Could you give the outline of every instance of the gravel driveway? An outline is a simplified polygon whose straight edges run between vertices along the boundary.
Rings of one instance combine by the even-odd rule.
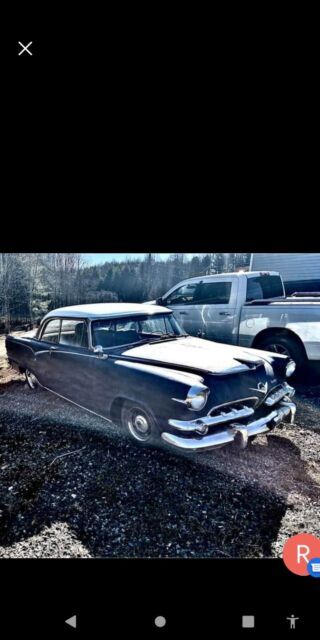
[[[320,383],[309,386],[298,385],[298,401],[297,424],[275,429],[271,437],[260,436],[246,451],[238,452],[224,449],[191,458],[165,450],[141,449],[121,435],[116,427],[44,391],[33,393],[28,389],[22,376],[15,374],[0,361],[0,557],[256,557],[281,555],[285,538],[303,530],[320,536]]]

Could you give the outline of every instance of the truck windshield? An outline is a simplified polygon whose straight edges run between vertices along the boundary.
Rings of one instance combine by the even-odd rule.
[[[259,299],[266,299],[279,297],[283,297],[284,295],[283,285],[280,276],[276,275],[260,275],[262,276],[248,277],[247,280],[247,293],[246,300],[247,302]]]
[[[156,314],[154,315],[147,315],[131,317],[124,317],[116,319],[104,319],[92,322],[92,330],[93,346],[101,345],[103,348],[107,348],[130,344],[145,340],[150,340],[168,336],[179,336],[184,335],[184,333],[175,319],[172,314]]]

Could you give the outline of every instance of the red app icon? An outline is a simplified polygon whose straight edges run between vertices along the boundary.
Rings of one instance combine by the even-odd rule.
[[[288,569],[292,572],[298,575],[305,576],[309,575],[307,567],[311,558],[320,557],[320,539],[311,534],[304,533],[302,534],[298,534],[288,539],[285,544],[283,550],[283,560]]]

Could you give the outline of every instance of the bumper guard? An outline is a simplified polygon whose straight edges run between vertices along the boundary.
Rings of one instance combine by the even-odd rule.
[[[192,433],[199,436],[193,438],[181,436],[166,432],[161,433],[162,439],[167,443],[179,449],[190,451],[201,451],[210,449],[219,448],[234,441],[239,447],[244,449],[247,445],[249,437],[269,432],[276,426],[288,418],[292,424],[294,421],[296,407],[295,403],[291,402],[290,398],[285,397],[269,414],[251,422],[244,424],[233,422],[227,424],[223,430],[216,431],[214,434],[207,435],[209,427],[217,424],[216,416],[208,416],[192,421],[187,422],[183,421],[169,420],[170,426],[186,433]]]

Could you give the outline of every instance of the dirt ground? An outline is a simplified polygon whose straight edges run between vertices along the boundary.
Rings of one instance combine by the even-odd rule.
[[[280,556],[286,537],[305,531],[320,536],[320,372],[313,370],[308,385],[296,384],[298,408],[295,425],[285,425],[274,430],[269,437],[261,436],[242,453],[227,448],[190,458],[162,449],[140,449],[120,434],[118,428],[44,391],[31,392],[22,377],[7,366],[4,348],[4,337],[0,335],[0,557],[261,557]]]

